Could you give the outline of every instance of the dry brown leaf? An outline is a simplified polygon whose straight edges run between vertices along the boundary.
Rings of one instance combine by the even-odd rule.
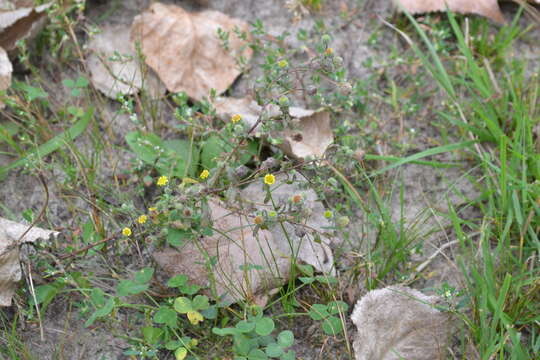
[[[0,47],[0,91],[6,90],[10,87],[11,83],[11,77],[13,69],[12,65],[5,50]],[[0,109],[4,108],[5,104],[0,100]]]
[[[244,32],[248,30],[248,24],[238,19],[233,19],[219,12],[209,10],[196,13],[190,13],[177,6],[153,3],[148,10],[135,18],[132,26],[131,39],[140,43],[146,62],[158,75],[165,84],[169,91],[176,92],[184,91],[193,99],[200,100],[209,95],[210,89],[215,89],[219,95],[226,91],[240,73],[235,57],[241,55],[248,60],[252,57],[252,50],[232,32],[235,27]],[[218,29],[230,32],[229,43],[229,50],[224,49],[217,34]]]
[[[451,328],[450,315],[434,308],[440,298],[433,296],[427,296],[416,290],[401,286],[391,286],[383,289],[371,291],[358,301],[352,314],[351,318],[358,330],[353,346],[355,351],[356,360],[391,360],[406,359],[423,360],[446,359],[445,355]]]
[[[211,279],[215,280],[215,289],[218,296],[224,296],[223,301],[234,302],[250,299],[264,304],[271,290],[277,288],[287,280],[289,273],[290,260],[287,254],[280,252],[271,233],[265,230],[258,230],[257,235],[253,234],[254,220],[226,208],[225,204],[216,199],[211,199],[209,203],[210,211],[213,222],[214,234],[203,239],[198,243],[190,242],[178,250],[170,248],[154,253],[153,256],[157,263],[171,276],[182,274],[187,275],[191,281],[203,287],[211,285]],[[207,267],[208,259],[215,258],[217,262],[210,273]]]
[[[465,14],[475,14],[487,17],[498,23],[504,23],[505,21],[498,4],[498,0],[393,0],[396,4],[400,5],[409,12],[413,14],[431,12],[446,11],[447,8],[454,12]]]
[[[305,159],[309,157],[317,158],[321,158],[324,154],[329,145],[333,144],[333,135],[329,112],[322,110],[308,110],[296,107],[289,107],[289,114],[293,119],[294,129],[290,129],[278,134],[273,134],[274,137],[283,138],[283,143],[278,145],[288,156],[298,159]],[[263,108],[250,98],[232,98],[223,97],[215,99],[214,105],[218,117],[225,121],[229,121],[232,115],[238,114],[242,116],[242,120],[247,124],[249,128],[253,127],[263,112]],[[264,116],[272,117],[276,117],[281,114],[280,110],[274,105],[266,108]],[[257,135],[257,129],[255,129],[255,135]]]
[[[16,48],[16,42],[23,39],[33,38],[43,27],[47,19],[46,9],[50,7],[53,3],[49,3],[34,8],[30,7],[22,7],[7,11],[0,11],[0,46],[9,52]]]
[[[26,232],[29,226],[15,222],[0,217],[0,306],[10,306],[12,297],[16,289],[17,282],[21,280],[21,273],[19,259],[20,254],[18,244],[26,242],[33,242],[39,239],[46,239],[59,234],[56,232],[35,227],[31,228],[21,240],[20,238]]]
[[[157,97],[165,92],[165,88],[149,68],[144,77],[141,70],[143,66],[137,59],[137,55],[132,46],[130,39],[129,28],[122,25],[105,28],[89,42],[87,48],[91,53],[86,57],[87,66],[91,74],[90,80],[94,86],[110,98],[115,99],[118,93],[125,94],[134,94],[144,87],[149,90],[153,97]]]
[[[317,111],[291,107],[290,114],[296,121],[297,125],[296,129],[291,129],[287,130],[282,134],[284,138],[284,143],[278,146],[288,155],[294,158],[301,159],[305,159],[309,157],[318,158],[322,158],[329,145],[333,144],[333,133],[330,124],[330,115],[328,111],[320,110]]]
[[[294,251],[294,257],[297,261],[312,265],[319,271],[331,275],[335,274],[333,253],[329,245],[333,234],[329,234],[327,229],[331,227],[331,223],[324,216],[325,208],[319,200],[317,195],[303,176],[293,170],[288,175],[282,174],[276,175],[276,183],[270,186],[273,203],[263,203],[266,194],[261,183],[252,183],[240,192],[241,206],[245,208],[253,208],[260,211],[274,211],[274,204],[279,208],[285,208],[291,205],[291,199],[295,196],[300,196],[302,205],[295,211],[302,217],[302,224],[297,224],[286,221],[281,224],[273,224],[269,229],[280,248],[290,253],[291,244]],[[317,236],[321,241],[316,240]],[[288,180],[293,180],[291,184]]]

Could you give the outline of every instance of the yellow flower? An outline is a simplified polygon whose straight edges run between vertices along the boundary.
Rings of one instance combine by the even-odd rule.
[[[271,174],[266,174],[264,178],[264,183],[268,185],[271,185],[275,183],[275,176]]]
[[[231,117],[231,121],[232,123],[236,123],[240,121],[242,118],[242,116],[240,114],[236,114]]]
[[[196,325],[204,320],[203,316],[197,311],[188,311],[187,314],[188,320],[194,325]]]
[[[139,224],[143,224],[146,223],[146,222],[148,218],[147,216],[143,214],[138,217],[137,221]]]
[[[328,210],[327,209],[324,213],[324,217],[328,219],[332,218],[333,214],[332,211]]]
[[[278,66],[281,68],[285,68],[288,64],[289,63],[285,60],[282,60],[278,62]]]
[[[122,233],[124,236],[128,236],[129,237],[132,233],[131,229],[127,227],[125,227],[124,229],[123,227]]]
[[[165,186],[168,182],[169,181],[167,177],[168,176],[160,176],[157,181],[157,185],[160,186]]]
[[[151,212],[156,212],[157,211],[157,207],[151,207],[147,209]]]
[[[204,170],[200,173],[199,177],[204,180],[204,179],[208,178],[209,174],[209,171],[205,169],[206,170]]]
[[[332,55],[334,51],[333,50],[331,47],[329,47],[325,50],[325,54],[328,55]]]

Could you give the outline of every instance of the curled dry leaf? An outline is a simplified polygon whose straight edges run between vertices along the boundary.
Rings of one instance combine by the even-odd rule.
[[[34,8],[32,7],[18,7],[12,10],[0,10],[0,46],[9,52],[15,48],[18,40],[33,38],[43,27],[47,19],[46,9],[50,7],[53,3],[49,3]],[[11,2],[11,5],[17,5],[17,2]],[[5,6],[9,6],[9,3],[5,1]]]
[[[454,12],[465,14],[475,14],[487,17],[496,22],[500,23],[504,23],[505,21],[498,4],[497,0],[425,0],[393,0],[397,5],[401,5],[404,9],[413,14],[422,13],[442,11],[446,11],[447,8]]]
[[[329,112],[324,110],[309,110],[296,107],[289,107],[289,113],[293,120],[294,128],[288,129],[279,134],[273,134],[274,137],[279,137],[283,139],[283,143],[278,146],[289,156],[298,159],[305,159],[308,157],[321,158],[324,154],[329,145],[333,144],[333,135]],[[276,117],[281,114],[279,108],[274,105],[269,105],[264,109],[253,100],[249,98],[229,98],[224,97],[217,98],[214,104],[218,117],[228,122],[231,116],[237,114],[241,115],[243,120],[250,128],[254,126],[260,117]]]
[[[300,223],[296,223],[292,221],[286,221],[282,223],[283,227],[278,223],[270,226],[269,230],[282,251],[291,252],[290,247],[294,249],[294,257],[297,261],[314,266],[319,271],[331,275],[335,274],[333,253],[330,247],[330,235],[327,229],[332,225],[324,216],[325,208],[318,198],[314,190],[309,187],[309,183],[298,173],[294,171],[288,175],[282,174],[277,175],[275,183],[270,186],[273,203],[280,209],[290,209],[299,215]],[[270,203],[264,204],[266,193],[262,188],[262,183],[252,183],[240,192],[241,206],[245,208],[253,208],[260,211],[274,211],[274,206]],[[296,206],[291,202],[294,196],[298,201]],[[288,180],[294,180],[289,185]]]
[[[243,40],[239,39],[234,32],[235,28],[246,33],[248,29],[247,23],[237,19],[233,19],[220,12],[207,10],[197,13],[190,13],[177,6],[153,3],[148,10],[134,19],[131,32],[131,39],[140,43],[146,62],[158,75],[169,91],[176,92],[185,91],[192,99],[199,100],[209,95],[210,89],[215,89],[218,94],[223,93],[233,82],[240,73],[235,57],[242,55],[247,61],[252,57],[252,51]],[[218,29],[229,32],[228,49],[224,49],[218,35]]]
[[[0,306],[10,306],[12,297],[15,291],[17,282],[21,280],[21,273],[19,259],[19,244],[26,242],[33,242],[39,239],[47,239],[53,236],[58,236],[57,232],[43,229],[36,227],[31,228],[21,240],[20,238],[26,232],[29,226],[15,222],[0,217]]]
[[[356,360],[391,360],[406,359],[423,360],[444,359],[451,327],[449,314],[439,311],[434,307],[440,298],[433,296],[427,296],[416,290],[407,287],[397,286],[391,286],[383,289],[371,291],[358,301],[352,314],[351,318],[358,330],[353,346],[355,351]]]
[[[13,69],[12,65],[5,50],[2,48],[0,48],[0,91],[6,90],[10,87],[11,83],[11,77]],[[5,104],[0,100],[0,109],[4,108]]]
[[[88,44],[87,48],[91,52],[86,59],[87,65],[91,75],[91,81],[94,86],[110,98],[115,99],[118,93],[125,94],[133,94],[145,87],[153,97],[157,97],[165,92],[164,87],[152,71],[138,61],[137,55],[130,40],[130,29],[125,26],[119,25],[104,28],[101,33],[97,34]],[[143,75],[143,70],[146,70]]]
[[[281,253],[271,233],[265,230],[259,230],[255,235],[253,219],[237,212],[226,208],[225,204],[216,199],[211,199],[208,203],[215,233],[211,236],[207,236],[197,243],[191,241],[178,250],[170,248],[154,253],[153,256],[157,263],[171,276],[182,274],[187,275],[192,282],[201,286],[212,286],[212,278],[215,282],[215,289],[218,296],[223,296],[223,300],[229,302],[235,302],[245,299],[250,299],[262,303],[271,291],[287,280],[289,273],[290,260],[286,253]],[[208,270],[210,259],[217,259],[211,271]]]

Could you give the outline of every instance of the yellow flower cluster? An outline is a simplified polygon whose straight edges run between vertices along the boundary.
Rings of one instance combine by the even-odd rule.
[[[208,178],[209,174],[210,174],[208,170],[204,169],[206,170],[204,170],[200,173],[199,177],[204,180],[204,179]]]
[[[157,181],[157,185],[159,186],[163,186],[167,185],[167,184],[169,181],[167,176],[160,176]]]

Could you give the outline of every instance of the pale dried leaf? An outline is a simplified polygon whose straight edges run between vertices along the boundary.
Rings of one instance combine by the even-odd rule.
[[[153,97],[157,97],[165,92],[165,88],[153,73],[151,69],[146,68],[145,74],[141,73],[144,67],[138,60],[137,55],[130,41],[130,31],[128,27],[121,25],[105,28],[89,42],[87,48],[91,53],[86,57],[87,66],[91,75],[90,79],[93,85],[111,99],[116,99],[118,93],[125,94],[133,94],[145,87]]]
[[[329,145],[333,144],[333,133],[331,128],[329,112],[324,110],[316,111],[290,107],[290,115],[297,120],[297,128],[287,130],[282,134],[284,141],[279,147],[288,155],[297,159],[305,159],[309,157],[316,158],[322,158]]]
[[[8,11],[0,11],[0,46],[9,52],[16,48],[16,42],[23,39],[28,39],[34,37],[43,27],[47,19],[46,9],[50,7],[53,3],[49,3],[34,8],[30,7],[23,7]]]
[[[5,50],[0,47],[0,91],[6,90],[10,87],[11,83],[11,77],[13,69],[12,65]],[[5,104],[0,101],[0,109],[4,108]]]
[[[394,0],[394,2],[401,6],[409,12],[413,14],[431,12],[446,11],[447,8],[454,12],[465,14],[475,14],[487,17],[498,23],[504,23],[505,21],[498,4],[498,0]]]
[[[39,239],[46,239],[59,234],[56,232],[34,227],[21,239],[20,238],[28,229],[30,225],[20,224],[0,217],[0,306],[10,306],[12,297],[16,289],[17,282],[21,280],[21,273],[19,261],[19,244],[26,242],[33,242]]]
[[[200,100],[209,95],[210,89],[215,89],[219,95],[226,91],[240,73],[235,57],[241,54],[247,61],[252,57],[252,51],[244,42],[235,35],[233,30],[237,27],[240,31],[247,32],[248,28],[247,23],[237,19],[233,19],[222,13],[208,10],[197,13],[190,13],[177,6],[153,3],[148,10],[135,18],[132,26],[131,37],[133,41],[140,42],[142,52],[145,56],[145,62],[155,70],[170,92],[178,92],[185,91],[191,99]],[[229,41],[229,50],[224,49],[217,34],[218,29],[230,32]]]
[[[277,134],[272,134],[273,137],[282,138],[284,142],[278,145],[288,156],[298,159],[305,159],[309,157],[316,158],[321,158],[324,154],[329,145],[333,144],[333,135],[329,112],[322,110],[310,110],[297,107],[289,107],[289,113],[293,120],[294,127]],[[232,115],[238,114],[242,116],[242,120],[246,123],[249,128],[253,127],[260,117],[278,117],[281,113],[278,107],[274,105],[267,106],[263,115],[263,108],[250,98],[234,98],[220,97],[213,103],[218,117],[225,121],[229,121]],[[256,127],[254,134],[258,135]]]
[[[400,359],[417,360],[423,360],[446,359],[445,354],[451,327],[449,314],[436,309],[435,306],[441,299],[435,296],[427,296],[416,290],[401,286],[392,286],[372,291],[358,301],[352,314],[351,318],[358,330],[353,346],[355,351],[356,360],[396,360]]]
[[[236,302],[245,299],[263,299],[272,290],[282,285],[287,279],[289,274],[290,260],[288,255],[280,251],[271,233],[265,230],[259,230],[255,236],[253,232],[253,219],[234,211],[227,209],[223,203],[216,199],[211,199],[209,203],[214,232],[213,236],[207,236],[197,243],[191,241],[178,250],[170,248],[154,253],[153,258],[169,275],[186,274],[191,281],[201,286],[210,286],[213,278],[218,296],[222,296],[225,301]],[[208,259],[216,258],[217,262],[210,273],[207,266]]]
[[[312,265],[319,271],[331,275],[335,274],[333,253],[329,245],[332,236],[327,229],[332,225],[324,216],[325,209],[314,190],[309,187],[309,183],[298,173],[294,171],[287,175],[281,174],[277,175],[275,184],[270,186],[273,201],[277,208],[285,208],[291,205],[291,198],[298,194],[302,197],[300,210],[296,210],[303,220],[301,224],[285,221],[282,228],[280,224],[270,225],[269,230],[272,234],[281,251],[291,253],[290,247],[294,249],[294,257],[300,262]],[[275,208],[272,203],[265,204],[264,199],[266,195],[261,182],[251,184],[240,192],[241,207],[252,208],[262,211],[271,211]],[[289,184],[287,180],[295,179]],[[319,238],[320,242],[315,240]]]

